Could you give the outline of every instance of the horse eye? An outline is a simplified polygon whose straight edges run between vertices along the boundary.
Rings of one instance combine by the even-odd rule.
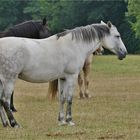
[[[118,35],[115,36],[116,38],[120,38],[120,36]]]

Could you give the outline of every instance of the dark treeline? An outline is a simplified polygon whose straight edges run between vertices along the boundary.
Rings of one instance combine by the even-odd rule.
[[[1,0],[0,3],[0,30],[2,31],[14,25],[22,22],[27,20],[36,19],[40,19],[46,16],[48,21],[48,24],[52,33],[55,33],[63,31],[65,29],[70,29],[79,26],[83,26],[89,24],[100,22],[102,19],[105,23],[109,20],[115,25],[116,25],[128,50],[128,52],[132,54],[136,54],[140,53],[140,39],[136,38],[135,35],[135,29],[134,31],[132,26],[131,28],[131,23],[134,19],[135,22],[135,15],[133,14],[129,14],[128,9],[128,7],[132,8],[131,4],[132,2],[132,6],[134,0],[130,0],[130,2],[129,2],[125,0],[111,0],[113,1],[103,0],[94,1],[78,0],[63,1],[59,0],[31,0],[33,1],[27,0],[21,0],[23,1],[17,0]]]

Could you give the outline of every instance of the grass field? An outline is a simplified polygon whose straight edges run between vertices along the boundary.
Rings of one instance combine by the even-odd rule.
[[[47,97],[47,84],[32,84],[22,81],[17,81],[15,92],[15,105],[18,111],[18,112],[14,114],[17,120],[22,127],[21,129],[3,128],[0,122],[0,140],[7,140],[11,139],[16,140],[140,140],[140,56],[129,55],[124,61],[120,61],[114,56],[95,56],[93,61],[92,70],[90,77],[90,89],[92,97],[91,99],[79,100],[78,97],[78,92],[77,88],[74,95],[73,108],[73,119],[77,125],[73,127],[67,126],[58,126],[57,117],[58,115],[59,105],[58,101],[51,102]]]

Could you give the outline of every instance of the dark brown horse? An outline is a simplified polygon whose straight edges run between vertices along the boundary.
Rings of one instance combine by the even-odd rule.
[[[24,22],[20,24],[15,25],[15,26],[8,29],[2,32],[0,32],[0,38],[5,37],[12,36],[21,37],[30,38],[39,39],[49,37],[51,34],[49,30],[46,18],[45,17],[42,21],[40,20],[41,21],[36,21],[32,20]],[[13,91],[11,98],[11,104],[10,106],[11,110],[15,112],[16,110],[13,103],[13,93],[14,93]]]
[[[0,32],[0,37],[5,37],[12,36],[21,37],[30,38],[39,39],[49,37],[51,35],[49,29],[48,30],[48,25],[45,17],[41,22],[41,20],[37,21],[32,20],[28,21],[15,25],[15,26],[8,29],[2,32]]]

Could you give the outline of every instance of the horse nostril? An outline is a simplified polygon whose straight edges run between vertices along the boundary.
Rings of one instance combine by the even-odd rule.
[[[121,53],[123,51],[121,47],[120,49]]]

